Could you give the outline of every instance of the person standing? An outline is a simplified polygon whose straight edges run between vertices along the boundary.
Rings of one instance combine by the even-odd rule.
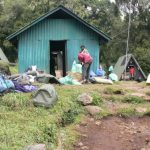
[[[81,45],[80,49],[81,47],[81,49],[79,53],[78,54],[78,60],[81,62],[82,66],[82,79],[81,83],[89,83],[89,77],[90,67],[92,63],[93,59],[89,53],[87,49],[86,50],[84,45]]]
[[[135,69],[134,66],[130,66],[129,72],[130,74],[130,80],[134,80]]]

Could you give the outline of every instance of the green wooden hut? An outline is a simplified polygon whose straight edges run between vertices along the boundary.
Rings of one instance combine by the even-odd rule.
[[[56,64],[56,59],[61,58],[57,61],[59,61],[59,69],[63,69],[63,75],[71,69],[72,64],[74,60],[77,60],[77,55],[80,49],[80,45],[85,45],[94,59],[92,66],[92,70],[96,70],[99,65],[99,58],[100,48],[102,44],[109,41],[111,39],[107,35],[93,26],[92,26],[80,18],[71,11],[61,5],[53,10],[47,13],[33,21],[33,22],[7,37],[7,39],[17,46],[18,52],[19,68],[19,72],[24,72],[29,66],[33,65],[37,65],[38,68],[48,73],[52,72],[54,65],[54,59]]]

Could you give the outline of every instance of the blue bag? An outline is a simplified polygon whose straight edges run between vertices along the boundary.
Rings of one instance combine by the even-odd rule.
[[[0,93],[4,92],[7,88],[7,84],[6,86],[4,78],[1,74],[0,76]]]

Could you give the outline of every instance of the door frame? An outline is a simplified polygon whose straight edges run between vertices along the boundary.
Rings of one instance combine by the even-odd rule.
[[[67,70],[67,61],[68,63],[67,58],[67,39],[60,40],[56,40],[52,39],[52,41],[50,38],[49,43],[49,68],[50,68],[50,62],[51,48],[51,42],[64,42],[65,44],[64,48],[65,48],[63,53],[63,57],[65,57],[63,60],[63,76],[66,76]],[[49,69],[49,73],[50,73],[50,69]]]

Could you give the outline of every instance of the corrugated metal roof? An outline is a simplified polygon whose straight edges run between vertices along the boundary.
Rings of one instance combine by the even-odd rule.
[[[127,57],[127,62],[125,66],[125,63],[126,55],[119,57],[119,58],[116,64],[115,65],[114,69],[114,73],[116,73],[118,77],[119,81],[121,79],[121,75],[124,73],[125,69],[128,65],[130,60],[133,59],[136,64],[141,72],[144,78],[146,79],[146,75],[145,74],[138,63],[134,56],[132,54],[128,54]]]
[[[26,30],[38,23],[44,19],[54,14],[55,13],[56,13],[61,10],[62,11],[67,14],[69,15],[83,24],[95,32],[106,41],[109,41],[111,38],[106,34],[95,27],[89,24],[76,15],[68,9],[62,6],[61,6],[57,7],[58,8],[51,10],[53,11],[50,11],[42,16],[38,18],[31,23],[17,31],[6,38],[6,39],[10,40],[14,38]]]

